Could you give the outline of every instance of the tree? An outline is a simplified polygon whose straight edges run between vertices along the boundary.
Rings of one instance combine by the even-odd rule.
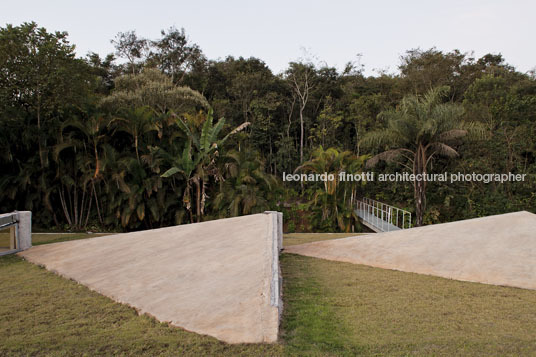
[[[224,180],[220,180],[220,189],[214,200],[214,205],[221,217],[244,215],[255,213],[260,213],[269,209],[269,194],[277,185],[277,181],[274,176],[266,173],[265,165],[259,153],[253,150],[246,149],[240,151],[232,150],[224,155],[222,159],[223,165]]]
[[[289,84],[296,95],[298,100],[299,106],[300,130],[300,163],[303,163],[304,131],[304,111],[308,103],[315,84],[314,80],[315,70],[313,64],[308,64],[293,62],[291,62],[286,74]]]
[[[499,172],[506,173],[514,171],[527,173],[527,163],[529,156],[534,155],[530,143],[533,136],[530,129],[536,117],[535,107],[536,103],[536,97],[532,93],[536,87],[525,78],[517,78],[510,73],[504,72],[496,75],[487,74],[475,80],[466,92],[463,104],[467,114],[486,129],[486,138],[470,149],[472,154],[476,158],[487,158],[474,163],[485,172]],[[506,183],[500,185],[490,184],[492,192],[503,188],[510,197],[513,185]],[[493,72],[499,72],[496,68]]]
[[[321,147],[330,147],[339,146],[337,134],[337,131],[342,124],[343,116],[341,112],[335,112],[333,106],[331,97],[328,97],[326,101],[327,102],[325,108],[320,113],[317,119],[317,123],[311,129],[311,138],[315,143],[319,143]]]
[[[158,114],[165,114],[173,110],[180,113],[185,112],[195,113],[199,109],[208,109],[208,103],[205,97],[198,92],[186,87],[175,85],[170,78],[157,69],[145,69],[141,74],[129,74],[116,78],[115,83],[115,90],[101,101],[101,105],[106,109],[115,112],[124,108],[136,108],[146,106],[152,109]]]
[[[114,78],[117,77],[120,72],[120,67],[114,64],[115,58],[113,54],[108,54],[105,58],[101,58],[98,53],[90,52],[86,57],[86,61],[91,68],[93,73],[97,76],[96,92],[105,95],[109,95],[114,86]]]
[[[347,107],[348,115],[347,117],[355,134],[355,152],[359,155],[361,151],[360,148],[360,141],[366,132],[377,126],[377,119],[378,115],[385,106],[385,98],[382,94],[376,93],[374,94],[366,95],[362,95],[357,98],[352,100]]]
[[[50,160],[51,150],[56,143],[62,122],[92,100],[91,85],[95,82],[89,67],[84,61],[75,58],[74,46],[68,43],[66,31],[50,33],[44,28],[39,28],[36,23],[32,22],[16,26],[8,25],[4,28],[0,28],[0,119],[5,126],[11,129],[10,135],[14,135],[19,140],[9,143],[8,148],[10,167],[8,171],[14,171],[24,176],[29,175],[29,186],[22,195],[27,197],[23,200],[25,208],[29,209],[35,205],[40,208],[44,206],[45,210],[41,216],[51,215],[58,224],[55,210],[50,199],[52,192],[51,183],[54,179],[54,169]]]
[[[227,119],[228,123],[234,126],[246,122],[251,123],[246,133],[240,134],[244,144],[257,151],[269,154],[267,163],[270,170],[274,172],[276,168],[275,157],[275,143],[278,137],[276,128],[282,115],[282,102],[289,91],[284,81],[273,75],[264,62],[256,58],[236,58],[229,56],[223,62],[210,61],[208,68],[208,77],[206,91],[207,98],[213,106],[215,112]],[[281,93],[282,88],[285,93]]]
[[[463,71],[462,67],[466,62],[465,55],[457,50],[447,53],[432,48],[428,50],[413,49],[406,52],[406,55],[401,57],[401,64],[399,67],[402,77],[402,83],[406,90],[415,94],[424,94],[432,88],[443,86],[450,86],[450,90],[454,93],[448,93],[453,96],[460,97],[466,88],[457,88]]]
[[[200,63],[205,63],[206,59],[198,45],[194,44],[190,44],[183,28],[179,30],[174,27],[170,27],[167,31],[161,30],[161,38],[155,41],[151,41],[153,49],[150,54],[150,60],[155,61],[160,69],[166,74],[170,75],[174,83],[182,83],[187,72]]]
[[[321,230],[331,232],[337,229],[337,228],[344,232],[353,232],[357,223],[357,217],[354,211],[355,204],[357,200],[357,192],[359,187],[365,183],[361,181],[340,181],[339,173],[352,174],[360,174],[367,156],[356,156],[350,151],[340,151],[335,148],[324,149],[321,145],[313,151],[311,160],[305,162],[295,170],[296,172],[301,171],[308,173],[319,174],[329,174],[333,175],[333,180],[329,180],[323,181],[320,188],[313,188],[311,191],[311,200],[309,204],[312,205],[313,216],[315,225]]]
[[[144,135],[150,132],[159,130],[159,127],[154,117],[154,112],[148,107],[138,107],[140,108],[129,109],[125,109],[121,115],[113,120],[111,124],[113,124],[117,130],[124,132],[132,136],[134,141],[133,145],[135,150],[137,161],[140,162],[139,145],[140,138]]]
[[[131,68],[132,74],[136,74],[136,66],[137,62],[143,59],[147,56],[149,48],[149,44],[148,40],[138,37],[135,31],[129,31],[125,32],[119,32],[116,36],[114,40],[111,40],[111,42],[114,46],[116,50],[116,55],[121,58],[126,58],[128,61]]]
[[[38,133],[39,156],[42,168],[46,163],[45,151],[46,137],[42,130],[48,120],[52,119],[64,104],[70,102],[75,103],[78,95],[85,90],[77,80],[87,72],[83,62],[74,58],[74,46],[69,44],[67,40],[67,33],[63,32],[48,33],[45,28],[38,28],[36,23],[31,22],[17,27],[8,24],[6,28],[0,28],[0,79],[0,99],[3,112],[7,111],[13,106],[18,106],[32,116],[36,121]],[[64,80],[66,76],[72,76],[69,81]]]
[[[105,130],[109,121],[100,113],[93,113],[89,118],[73,118],[65,122],[62,126],[60,143],[54,147],[54,160],[57,164],[57,180],[59,181],[58,196],[65,219],[71,228],[78,229],[85,228],[89,220],[94,198],[99,221],[103,223],[99,198],[96,189],[96,185],[102,178],[102,153],[106,138]],[[81,197],[79,201],[79,191],[81,191]]]
[[[219,156],[219,152],[230,136],[239,132],[248,126],[248,122],[244,123],[237,127],[228,134],[222,138],[218,138],[225,124],[225,118],[220,118],[216,124],[213,123],[213,111],[209,110],[200,133],[186,121],[180,117],[175,115],[177,125],[187,135],[187,142],[180,157],[171,157],[162,150],[162,154],[172,163],[172,167],[162,174],[162,177],[169,177],[179,173],[185,178],[187,185],[183,195],[183,202],[186,208],[190,213],[191,222],[195,221],[191,210],[192,204],[192,183],[195,187],[196,218],[199,223],[204,213],[204,209],[206,201],[206,186],[211,177],[221,180],[221,174],[215,164],[215,160]]]
[[[363,144],[368,146],[389,149],[372,157],[367,163],[368,168],[374,166],[381,160],[398,163],[409,169],[414,175],[426,175],[432,159],[436,156],[443,156],[447,158],[453,158],[459,155],[454,145],[467,133],[467,124],[462,123],[463,108],[459,104],[441,102],[450,89],[446,87],[440,87],[429,91],[423,96],[412,95],[404,97],[397,109],[380,113],[387,120],[387,128],[374,131],[367,133],[362,140]],[[413,184],[416,214],[416,226],[423,225],[423,217],[426,206],[426,180],[415,180]]]

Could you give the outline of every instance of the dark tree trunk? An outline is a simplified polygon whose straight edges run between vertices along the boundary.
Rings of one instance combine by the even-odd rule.
[[[303,108],[300,108],[300,164],[303,164],[303,157],[304,133],[304,127],[303,112]]]
[[[423,226],[423,219],[426,207],[426,180],[414,180],[414,193],[415,205],[416,221],[415,226]],[[426,174],[426,168],[427,160],[426,149],[420,144],[415,154],[413,166],[413,173],[416,175],[420,175],[422,179]]]
[[[415,226],[423,226],[423,218],[425,210],[426,204],[425,186],[425,182],[420,181],[416,181],[415,184],[415,192],[414,192],[416,212],[416,221]]]

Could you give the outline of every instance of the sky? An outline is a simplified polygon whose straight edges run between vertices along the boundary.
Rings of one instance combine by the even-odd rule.
[[[419,1],[414,0],[396,1],[377,0],[361,1],[272,0],[268,1],[244,0],[196,1],[146,0],[112,1],[90,0],[86,1],[64,0],[16,1],[0,4],[0,26],[34,21],[51,31],[68,31],[70,43],[75,44],[78,56],[84,56],[91,51],[104,55],[115,51],[110,41],[118,33],[134,29],[139,36],[151,39],[159,38],[161,30],[171,27],[184,28],[190,40],[199,45],[209,59],[224,59],[227,55],[260,58],[276,73],[283,71],[291,60],[309,59],[318,64],[326,64],[342,69],[348,61],[363,65],[366,75],[375,75],[380,71],[397,72],[401,56],[408,50],[417,48],[426,49],[433,47],[443,51],[459,50],[479,57],[487,53],[502,53],[507,62],[523,73],[536,68],[535,24],[536,1],[509,0]]]

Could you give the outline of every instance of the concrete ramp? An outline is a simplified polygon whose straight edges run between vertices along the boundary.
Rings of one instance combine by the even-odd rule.
[[[524,211],[512,213],[421,227],[385,233],[374,234],[286,247],[285,252],[332,260],[372,266],[382,268],[433,275],[459,280],[532,289],[536,289],[536,215]]]
[[[197,333],[209,335],[230,343],[249,343],[272,342],[277,341],[281,302],[281,285],[278,256],[282,237],[282,215],[273,211],[267,213],[152,230],[37,246],[18,254],[28,260],[78,282],[119,302],[127,304],[162,321]]]

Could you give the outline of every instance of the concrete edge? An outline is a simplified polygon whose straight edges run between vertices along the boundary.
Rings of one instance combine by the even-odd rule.
[[[28,249],[32,247],[31,235],[32,221],[32,211],[17,211],[18,224],[17,227],[17,237],[20,250],[24,250]]]
[[[271,269],[270,292],[270,306],[277,308],[277,325],[279,326],[283,309],[282,292],[282,278],[279,260],[279,255],[282,248],[283,217],[282,213],[274,211],[266,211],[265,214],[270,215],[270,222],[271,230],[269,238],[271,243],[271,247],[270,251],[271,257]]]

